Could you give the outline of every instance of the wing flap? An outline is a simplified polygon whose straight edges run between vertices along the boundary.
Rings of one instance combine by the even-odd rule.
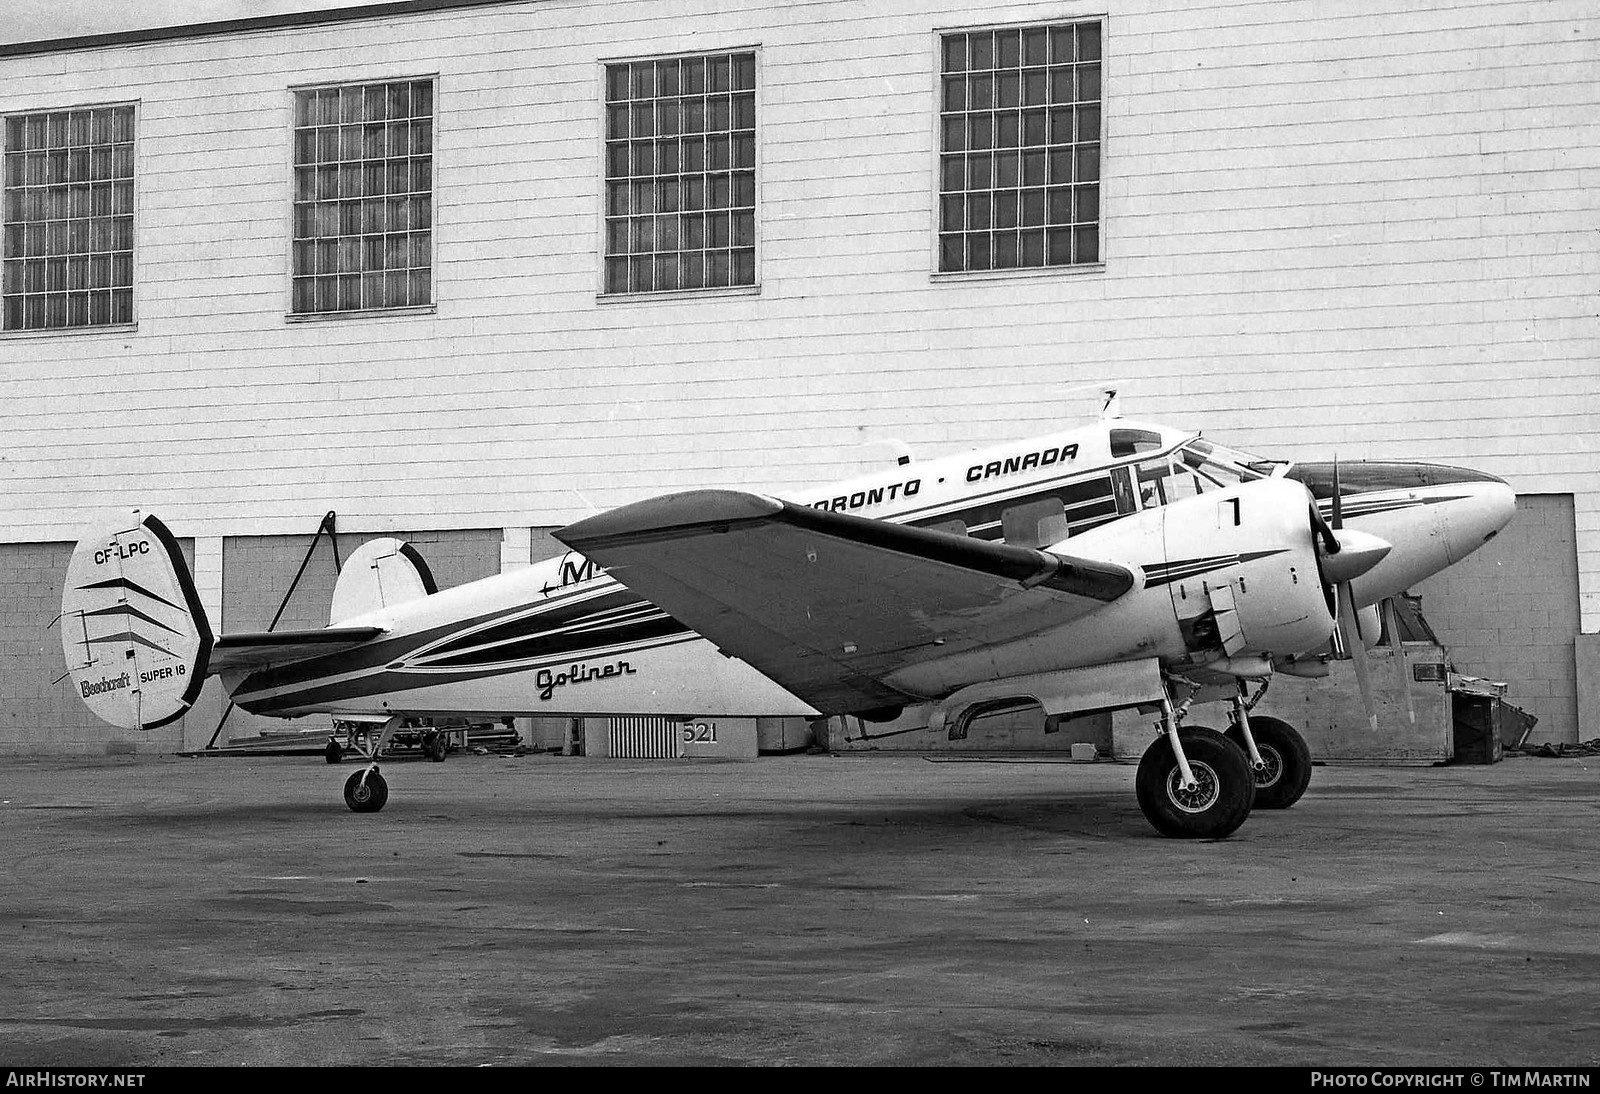
[[[240,632],[221,635],[214,641],[210,662],[210,672],[217,673],[245,669],[252,670],[352,648],[386,633],[382,627],[360,626],[260,632]]]
[[[1088,613],[1131,589],[1135,577],[1127,567],[803,507],[758,495],[728,491],[697,491],[648,500],[579,522],[553,534],[730,654],[739,657],[826,714],[902,703],[909,697],[881,682],[896,669],[1028,635]]]

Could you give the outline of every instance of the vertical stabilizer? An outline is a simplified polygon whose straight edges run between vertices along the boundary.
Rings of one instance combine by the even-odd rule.
[[[78,542],[69,562],[59,621],[66,664],[76,692],[96,715],[119,728],[149,730],[179,718],[197,699],[207,671],[213,638],[190,573],[175,539],[159,519],[137,511],[98,527]]]
[[[363,615],[432,594],[437,590],[431,571],[418,551],[408,543],[392,537],[383,537],[366,542],[348,557],[339,573],[330,607],[330,623],[336,625]]]

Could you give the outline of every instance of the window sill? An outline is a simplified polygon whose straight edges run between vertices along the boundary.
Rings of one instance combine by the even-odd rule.
[[[762,286],[758,283],[753,285],[723,286],[689,289],[643,292],[599,293],[595,298],[598,304],[641,303],[660,301],[677,301],[728,296],[748,296],[760,294]]]
[[[973,271],[933,271],[929,278],[935,283],[944,282],[995,281],[1023,278],[1032,278],[1102,274],[1106,271],[1106,263],[1101,262],[1039,267],[1022,267],[1010,269]]]
[[[34,328],[0,331],[0,339],[8,340],[49,339],[67,336],[71,337],[121,335],[137,332],[138,326],[137,321],[132,323],[55,327],[42,329]]]
[[[290,323],[313,323],[329,321],[404,317],[435,314],[437,310],[437,303],[432,304],[393,308],[382,308],[304,313],[286,313],[285,320]]]

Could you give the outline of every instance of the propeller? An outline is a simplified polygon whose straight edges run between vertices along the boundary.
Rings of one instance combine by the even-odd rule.
[[[1378,719],[1360,620],[1353,594],[1352,580],[1369,570],[1391,551],[1392,545],[1378,537],[1352,529],[1344,529],[1342,498],[1338,462],[1333,461],[1331,521],[1324,522],[1314,507],[1319,559],[1325,580],[1332,586],[1336,624],[1331,641],[1335,659],[1352,661],[1369,727],[1376,732]]]
[[[1382,606],[1384,626],[1389,634],[1395,669],[1397,690],[1404,698],[1408,722],[1414,725],[1416,720],[1414,707],[1410,693],[1410,684],[1408,667],[1402,639],[1398,624],[1398,617],[1394,597],[1384,599]]]

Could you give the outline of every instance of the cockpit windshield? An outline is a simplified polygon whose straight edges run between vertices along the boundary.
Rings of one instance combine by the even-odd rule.
[[[1141,507],[1148,508],[1245,482],[1271,477],[1283,465],[1214,444],[1196,436],[1164,456],[1139,461],[1134,467]]]

